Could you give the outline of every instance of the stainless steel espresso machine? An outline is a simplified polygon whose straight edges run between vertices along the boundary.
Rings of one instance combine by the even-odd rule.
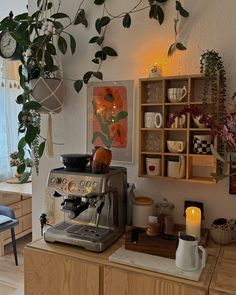
[[[124,232],[126,221],[127,180],[127,173],[126,168],[120,167],[110,167],[109,172],[104,174],[94,174],[87,170],[83,172],[69,171],[64,168],[52,169],[49,173],[47,185],[50,190],[53,197],[63,197],[60,210],[64,211],[64,221],[49,228],[44,233],[44,239],[49,242],[58,242],[80,246],[85,248],[91,251],[100,252],[104,250],[120,237],[120,235]]]

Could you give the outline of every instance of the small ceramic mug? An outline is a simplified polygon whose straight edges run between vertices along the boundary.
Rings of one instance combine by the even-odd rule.
[[[168,95],[168,99],[169,101],[174,103],[175,102],[181,102],[184,98],[186,96],[187,92],[186,86],[182,87],[184,88],[169,88],[167,93]]]
[[[167,140],[167,147],[169,152],[174,153],[181,153],[185,151],[186,147],[186,142],[184,141],[177,141]]]
[[[147,175],[160,176],[161,174],[161,158],[156,158],[146,157],[146,167]]]
[[[163,117],[161,113],[157,112],[145,112],[144,115],[144,124],[145,128],[160,128],[162,127]]]
[[[198,154],[211,154],[211,153],[212,135],[194,135],[193,144],[193,150]]]

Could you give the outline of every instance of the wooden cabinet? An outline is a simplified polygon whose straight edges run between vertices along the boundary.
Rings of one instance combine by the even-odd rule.
[[[198,74],[193,76],[181,76],[157,78],[140,79],[140,92],[139,115],[139,177],[149,177],[154,178],[171,176],[170,172],[175,164],[171,164],[171,162],[181,163],[184,168],[184,174],[177,180],[206,183],[216,183],[210,173],[215,173],[217,169],[217,160],[210,154],[195,153],[194,149],[193,140],[195,135],[210,135],[210,128],[199,128],[195,123],[191,115],[188,113],[184,116],[182,122],[177,122],[168,127],[167,122],[173,113],[187,107],[202,106],[201,98],[203,91],[203,78]],[[162,117],[162,123],[160,128],[146,127],[145,118],[147,112],[160,113]],[[146,158],[160,158],[160,175],[149,175],[147,172]],[[180,102],[170,102],[168,98],[168,92],[174,89],[183,89],[184,87],[188,92]],[[181,141],[185,147],[180,149],[182,152],[174,152],[169,150],[167,146],[167,141]],[[215,147],[217,146],[217,138],[211,140]]]
[[[105,251],[98,254],[93,252],[89,252],[80,248],[61,244],[46,243],[43,238],[28,245],[24,251],[24,259],[25,295],[36,295],[40,294],[61,295],[85,295],[166,295],[204,295],[208,294],[208,290],[219,250],[217,246],[210,246],[206,267],[203,272],[199,281],[197,282],[141,269],[109,262],[109,256],[120,247],[124,243],[124,239],[119,240]]]
[[[236,247],[235,243],[230,245],[224,246],[221,249],[220,253],[215,269],[213,277],[211,282],[209,294],[212,295],[225,295],[236,294],[236,281],[235,277],[236,271]]]
[[[19,224],[15,228],[16,239],[17,239],[32,232],[32,207],[31,188],[31,184],[27,183],[28,184],[10,184],[1,182],[0,185],[0,205],[5,205],[10,207],[14,210],[16,218],[19,220]],[[5,245],[11,242],[11,234],[10,230],[0,233],[0,256],[4,254],[4,245]]]
[[[25,267],[24,271],[25,279],[25,294],[39,295],[43,294],[58,295],[99,295],[99,265],[95,263],[84,262],[84,261],[76,258],[65,256],[59,254],[43,252],[26,248],[24,252],[24,263]]]

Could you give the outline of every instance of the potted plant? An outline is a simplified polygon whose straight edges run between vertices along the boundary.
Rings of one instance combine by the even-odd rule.
[[[21,87],[23,88],[23,93],[17,97],[16,102],[22,106],[22,111],[18,114],[19,122],[19,126],[18,130],[23,136],[18,146],[20,156],[24,159],[24,155],[23,151],[26,146],[32,150],[32,156],[37,173],[38,171],[39,158],[43,155],[46,141],[40,134],[40,110],[45,110],[42,107],[42,100],[37,102],[33,99],[39,91],[35,89],[42,84],[49,93],[44,95],[44,98],[49,96],[52,92],[55,99],[60,104],[52,110],[56,112],[61,111],[61,105],[64,103],[59,99],[60,87],[64,86],[61,80],[57,84],[50,92],[48,82],[56,79],[65,79],[59,75],[61,69],[56,61],[58,51],[65,55],[69,47],[72,54],[76,52],[76,41],[72,34],[70,34],[68,28],[75,25],[88,26],[88,20],[83,6],[85,1],[81,0],[75,12],[74,16],[70,16],[61,11],[61,0],[54,7],[54,0],[37,0],[37,8],[35,12],[30,15],[26,12],[15,16],[12,13],[0,22],[0,31],[4,32],[7,31],[14,40],[17,48],[14,53],[14,59],[17,54],[22,63],[19,69]],[[86,72],[81,79],[74,80],[74,87],[77,92],[93,78],[103,80],[103,75],[101,71],[101,67],[104,61],[109,57],[113,57],[118,55],[115,49],[105,43],[107,27],[112,24],[114,19],[121,20],[124,28],[130,28],[132,21],[132,14],[144,9],[149,9],[149,18],[153,19],[162,24],[165,18],[164,5],[169,0],[147,0],[148,4],[144,8],[141,1],[132,7],[116,15],[107,9],[106,0],[94,0],[93,5],[101,7],[101,16],[96,19],[95,25],[96,33],[89,41],[90,45],[98,47],[91,61],[97,66],[97,70],[91,70]],[[176,1],[176,10],[182,15],[188,13],[184,9],[180,1]],[[50,108],[46,104],[46,110],[50,112]],[[50,11],[56,11],[53,15]],[[176,45],[176,49],[181,49]]]
[[[18,180],[22,183],[23,183],[28,180],[29,177],[31,173],[32,165],[32,160],[29,158],[25,158],[23,161],[17,151],[16,151],[10,154],[10,166],[12,167],[16,167],[17,169],[15,176],[20,179]]]

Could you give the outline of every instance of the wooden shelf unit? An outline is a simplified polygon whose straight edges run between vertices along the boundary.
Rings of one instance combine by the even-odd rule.
[[[213,155],[209,154],[198,154],[193,152],[193,139],[194,135],[206,135],[210,134],[210,128],[198,128],[194,123],[190,114],[186,114],[186,125],[182,128],[168,128],[167,124],[170,114],[181,109],[186,106],[190,106],[194,105],[199,106],[203,104],[201,100],[203,92],[204,81],[202,75],[190,75],[186,76],[176,76],[156,78],[139,79],[140,95],[139,110],[139,177],[160,178],[160,176],[153,176],[147,175],[146,168],[146,157],[149,155],[156,155],[161,157],[161,177],[169,178],[167,170],[167,162],[170,157],[178,159],[179,154],[185,156],[186,177],[181,179],[174,180],[212,184],[216,184],[216,180],[212,178],[211,174],[217,172],[217,161]],[[144,121],[144,112],[158,112],[162,114],[163,118],[163,123],[161,128],[145,128]],[[167,93],[169,88],[182,88],[185,85],[187,89],[187,93],[182,102],[173,103],[168,101]],[[166,144],[167,140],[182,140],[186,141],[186,150],[182,153],[169,153]],[[154,102],[153,96],[151,100],[149,90],[150,84],[156,85],[158,96]],[[214,146],[217,147],[217,138],[214,138]],[[154,142],[153,148],[150,142]]]

